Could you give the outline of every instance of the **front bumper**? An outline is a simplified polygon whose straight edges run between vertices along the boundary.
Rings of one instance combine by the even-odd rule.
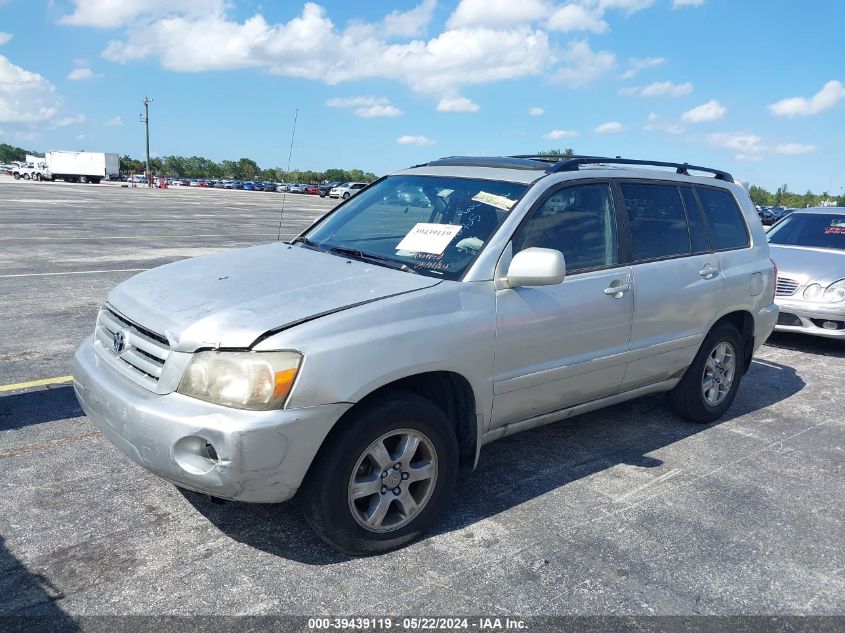
[[[845,338],[845,307],[841,303],[836,306],[830,306],[808,302],[789,300],[778,298],[777,302],[780,308],[781,315],[775,329],[776,331],[801,333],[830,338]],[[825,322],[836,324],[836,330],[823,327]]]
[[[74,390],[83,409],[95,426],[115,445],[139,465],[179,486],[223,498],[248,502],[271,503],[287,500],[295,494],[320,446],[334,424],[351,405],[343,403],[288,410],[268,411],[244,411],[216,405],[176,393],[159,395],[142,388],[118,373],[95,354],[92,337],[85,340],[74,355]]]

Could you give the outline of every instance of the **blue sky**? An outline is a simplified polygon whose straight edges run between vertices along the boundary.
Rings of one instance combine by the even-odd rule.
[[[318,3],[209,0],[0,0],[0,141],[35,149],[83,149],[143,156],[143,127],[138,121],[145,93],[155,100],[150,110],[153,154],[203,155],[216,160],[249,156],[264,166],[286,166],[294,110],[300,108],[292,166],[304,169],[358,167],[381,174],[443,155],[529,153],[545,148],[572,147],[579,153],[684,161],[720,167],[756,185],[841,194],[845,181],[845,66],[841,43],[845,14],[845,1],[833,0],[799,3],[750,0],[417,0],[382,2],[323,1]]]

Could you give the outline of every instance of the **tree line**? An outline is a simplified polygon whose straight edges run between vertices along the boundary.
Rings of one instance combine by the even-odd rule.
[[[261,168],[254,160],[247,158],[217,162],[207,158],[198,156],[186,157],[173,155],[150,159],[150,169],[155,175],[171,177],[195,179],[230,179],[248,181],[252,180],[298,183],[313,183],[343,181],[372,182],[378,178],[375,174],[357,169],[348,170],[339,168],[331,168],[324,171],[304,170],[297,169],[289,171],[276,167],[272,168]],[[120,158],[120,172],[127,175],[145,173],[145,163],[125,155]]]

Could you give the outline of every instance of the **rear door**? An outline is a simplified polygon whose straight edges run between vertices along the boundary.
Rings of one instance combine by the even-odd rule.
[[[633,389],[677,376],[689,365],[709,327],[723,305],[724,280],[721,273],[719,259],[710,246],[709,237],[695,193],[691,187],[673,182],[622,181],[617,184],[625,207],[630,237],[634,295],[634,306],[628,370],[622,386],[623,391]]]
[[[565,185],[552,190],[539,201],[513,236],[512,245],[514,254],[530,246],[560,250],[566,259],[567,275],[562,284],[549,286],[497,290],[497,334],[495,354],[494,400],[492,426],[500,426],[614,394],[618,391],[625,373],[625,359],[633,309],[630,267],[622,264],[617,213],[610,184],[606,181],[593,181],[587,184]]]

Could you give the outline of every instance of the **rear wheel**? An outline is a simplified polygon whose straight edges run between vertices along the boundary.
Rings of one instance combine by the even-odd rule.
[[[82,176],[79,178],[79,182],[84,184],[88,183],[88,177],[86,176]]]
[[[42,179],[42,177],[40,173],[37,173],[32,176],[33,180],[37,181],[41,181]]]
[[[305,518],[323,540],[339,551],[354,556],[378,554],[399,548],[418,538],[444,509],[448,503],[457,473],[458,449],[453,427],[443,412],[430,401],[410,392],[395,391],[367,404],[338,423],[343,426],[314,462],[303,485]]]
[[[16,171],[13,175],[15,180],[20,180],[21,178],[21,174],[17,172]]]
[[[737,329],[731,323],[722,323],[714,328],[707,336],[681,382],[669,393],[671,407],[681,416],[694,422],[709,423],[716,421],[727,411],[736,395],[743,374],[742,367],[744,356],[743,342]]]
[[[24,173],[23,175],[23,179],[25,180],[29,180],[31,179],[31,175],[28,173]]]

